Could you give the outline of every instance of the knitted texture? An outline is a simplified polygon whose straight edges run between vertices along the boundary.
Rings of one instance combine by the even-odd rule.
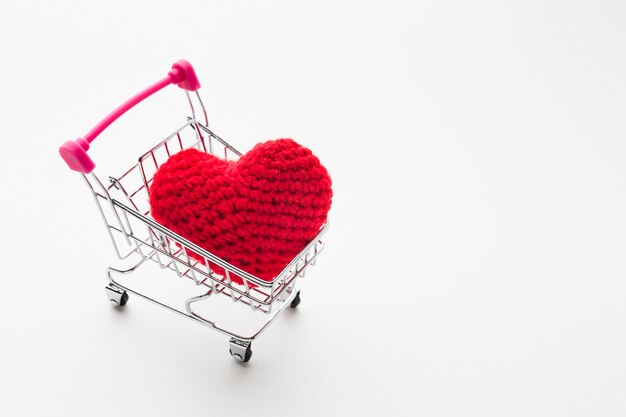
[[[266,281],[271,281],[317,234],[326,221],[332,198],[331,179],[317,157],[308,149],[289,139],[279,139],[259,144],[237,161],[227,161],[195,149],[188,149],[171,156],[157,171],[150,189],[151,213],[155,220],[194,243],[237,267]],[[222,275],[224,270],[211,262],[211,269]],[[231,280],[242,284],[241,278],[231,274]],[[199,255],[190,251],[188,255],[204,261]]]

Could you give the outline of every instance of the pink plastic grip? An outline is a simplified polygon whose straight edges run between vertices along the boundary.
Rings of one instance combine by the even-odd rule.
[[[75,141],[66,141],[59,149],[59,153],[70,169],[86,174],[92,172],[95,167],[95,164],[86,152],[90,147],[90,143],[103,131],[123,114],[147,98],[169,85],[174,84],[183,89],[190,91],[195,91],[200,88],[200,84],[193,68],[189,62],[185,60],[180,60],[172,65],[172,69],[168,72],[167,76],[141,91],[116,108],[81,138],[76,139]]]

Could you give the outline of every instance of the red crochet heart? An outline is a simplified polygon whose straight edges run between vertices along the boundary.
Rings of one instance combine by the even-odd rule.
[[[150,188],[151,213],[155,220],[194,243],[245,271],[270,282],[316,235],[326,221],[332,198],[331,180],[326,170],[310,150],[289,139],[280,139],[259,144],[234,163],[194,149],[188,149],[171,156],[159,169]],[[211,264],[212,270],[223,274],[223,269]],[[234,282],[242,282],[239,277],[231,276]],[[199,259],[198,255],[190,252],[191,256]]]

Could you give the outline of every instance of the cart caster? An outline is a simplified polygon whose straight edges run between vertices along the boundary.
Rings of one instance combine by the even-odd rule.
[[[252,355],[251,342],[242,341],[234,338],[231,338],[229,342],[230,348],[230,354],[236,361],[244,363],[249,361]]]
[[[129,298],[127,292],[110,284],[105,287],[105,291],[108,298],[112,305],[121,307],[126,305]]]
[[[300,295],[300,291],[298,291],[292,301],[291,300],[290,308],[294,309],[300,304],[301,300]]]

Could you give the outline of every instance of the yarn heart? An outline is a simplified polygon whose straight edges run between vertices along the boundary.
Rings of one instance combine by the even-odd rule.
[[[317,234],[326,221],[332,198],[331,179],[317,157],[308,149],[289,139],[279,139],[259,144],[237,161],[227,161],[192,148],[173,155],[157,171],[150,189],[151,213],[155,220],[194,243],[239,268],[266,281],[271,281]],[[211,263],[211,269],[223,275],[223,269]],[[231,280],[242,284],[241,278],[231,274]],[[190,256],[202,260],[197,254],[189,252]]]

